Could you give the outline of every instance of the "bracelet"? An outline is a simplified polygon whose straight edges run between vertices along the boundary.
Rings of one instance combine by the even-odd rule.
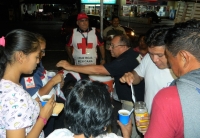
[[[42,119],[45,126],[47,123],[47,119],[44,118],[40,116],[38,118]]]

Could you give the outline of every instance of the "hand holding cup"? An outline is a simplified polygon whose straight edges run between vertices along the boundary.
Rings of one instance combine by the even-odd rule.
[[[118,111],[119,119],[119,120],[123,125],[127,125],[130,119],[130,111],[123,109],[122,109]]]
[[[145,102],[139,101],[135,103],[135,118],[138,131],[139,131],[144,134],[145,134],[148,127],[149,121],[148,117],[149,115],[147,111],[146,105]]]
[[[40,115],[38,115],[48,120],[50,116],[51,116],[53,112],[53,108],[54,108],[56,104],[54,100],[54,95],[53,95],[50,97],[51,96],[47,97],[49,96],[43,96],[42,95],[41,100],[43,97],[43,102],[42,100],[41,103],[42,106],[40,111]],[[49,97],[51,98],[48,100],[47,98],[49,98]],[[44,99],[44,97],[46,98],[47,99]],[[46,100],[45,102],[44,100],[45,100]]]

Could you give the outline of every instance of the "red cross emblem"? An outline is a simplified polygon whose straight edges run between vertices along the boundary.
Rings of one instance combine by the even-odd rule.
[[[29,83],[32,81],[31,77],[30,79],[29,77],[26,81]]]
[[[26,89],[32,88],[36,87],[35,86],[34,78],[32,77],[24,77],[24,80]]]
[[[88,43],[86,46],[86,39],[84,38],[82,38],[82,43],[78,43],[78,45],[77,43],[78,49],[82,49],[82,54],[86,54],[86,48],[91,49],[93,48],[93,44],[92,43]]]

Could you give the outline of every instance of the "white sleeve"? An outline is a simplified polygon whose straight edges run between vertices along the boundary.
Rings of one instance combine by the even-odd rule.
[[[124,137],[119,136],[114,133],[106,133],[108,134],[98,136],[95,138],[122,138]]]
[[[70,131],[68,129],[62,128],[64,129],[57,129],[55,130],[46,137],[49,138],[75,138],[73,136],[75,135]]]
[[[146,54],[144,58],[142,59],[140,63],[134,70],[135,72],[136,70],[136,72],[139,76],[144,78],[147,66],[150,60],[151,60],[149,54]]]
[[[38,92],[40,91],[38,90],[32,97],[32,99],[35,99],[40,96]],[[38,95],[39,95],[39,96],[38,97]]]

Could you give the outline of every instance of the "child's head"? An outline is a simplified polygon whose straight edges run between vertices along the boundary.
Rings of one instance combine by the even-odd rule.
[[[84,134],[85,137],[95,137],[101,134],[105,134],[106,133],[105,128],[111,124],[112,118],[112,114],[113,110],[110,98],[110,95],[105,84],[95,81],[91,81],[87,79],[83,80],[79,80],[72,89],[66,99],[65,108],[65,121],[66,127],[72,131],[75,135],[80,134]]]
[[[38,38],[40,45],[41,49],[40,56],[40,61],[44,55],[45,56],[46,43],[46,39],[40,34],[36,34],[37,39]]]
[[[139,47],[139,53],[143,56],[145,56],[148,52],[148,48],[145,42],[145,35],[141,35],[139,38],[139,44],[138,49]]]
[[[16,29],[8,33],[5,38],[0,38],[6,43],[0,43],[0,78],[2,78],[4,74],[5,70],[8,66],[12,66],[16,63],[23,65],[26,67],[25,64],[28,63],[27,66],[22,73],[31,73],[31,69],[33,71],[39,61],[37,58],[38,55],[39,57],[39,53],[40,47],[39,42],[37,38],[34,33],[20,29]],[[34,55],[32,54],[33,52],[34,54]]]

